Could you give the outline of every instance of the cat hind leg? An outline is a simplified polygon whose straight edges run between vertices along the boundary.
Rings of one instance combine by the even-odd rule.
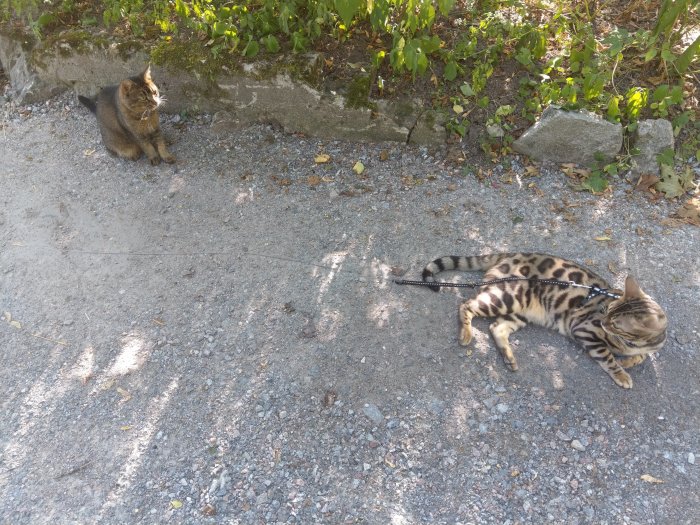
[[[496,344],[502,355],[504,361],[510,370],[514,371],[518,370],[518,365],[509,342],[509,335],[523,327],[526,323],[526,321],[514,315],[505,315],[496,319],[490,326],[490,330]]]

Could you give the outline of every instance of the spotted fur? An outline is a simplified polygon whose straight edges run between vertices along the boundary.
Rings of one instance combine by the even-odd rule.
[[[442,257],[431,262],[424,268],[422,276],[425,282],[434,282],[436,273],[451,270],[471,271],[476,270],[485,271],[484,281],[510,277],[523,277],[531,280],[512,281],[480,287],[477,295],[462,304],[459,311],[461,324],[460,343],[467,346],[472,340],[471,320],[475,317],[496,317],[489,328],[507,366],[512,370],[518,370],[518,365],[508,340],[509,335],[529,323],[537,324],[557,331],[579,342],[620,387],[631,388],[634,383],[625,369],[643,362],[649,354],[661,350],[666,340],[667,317],[659,305],[643,292],[632,275],[627,277],[624,290],[611,290],[621,296],[616,298],[599,295],[587,300],[588,289],[541,283],[534,279],[551,279],[610,289],[605,280],[577,263],[550,255],[531,253],[506,253],[468,257],[452,256]],[[435,292],[440,287],[430,286]]]

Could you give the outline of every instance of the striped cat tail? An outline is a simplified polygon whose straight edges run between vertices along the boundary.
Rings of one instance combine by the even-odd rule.
[[[435,275],[443,271],[472,271],[476,270],[485,271],[497,264],[501,260],[510,256],[512,254],[489,254],[491,255],[468,256],[444,256],[436,259],[426,265],[422,273],[422,278],[424,282],[435,282]],[[437,286],[429,286],[430,289],[436,292],[441,288]]]

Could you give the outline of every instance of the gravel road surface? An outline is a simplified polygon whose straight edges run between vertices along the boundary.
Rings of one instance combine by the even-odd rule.
[[[700,524],[700,372],[700,243],[699,228],[667,220],[679,204],[652,200],[621,180],[604,197],[574,192],[562,171],[550,168],[528,178],[523,159],[512,158],[481,180],[445,162],[446,153],[391,144],[344,143],[287,135],[265,124],[218,135],[205,117],[165,116],[163,126],[179,162],[159,166],[116,159],[105,153],[93,115],[65,95],[40,105],[3,108],[0,135],[0,524],[525,524]],[[632,371],[634,389],[623,391],[569,339],[537,327],[527,327],[512,337],[521,370],[509,372],[489,337],[487,320],[475,321],[475,342],[467,349],[458,346],[457,307],[470,290],[430,290],[393,284],[394,277],[418,278],[423,265],[439,255],[541,250],[585,263],[618,287],[630,271],[669,314],[670,336],[665,350]],[[450,280],[479,279],[479,274],[447,275]],[[360,160],[366,169],[359,175],[351,169]],[[328,163],[315,163],[318,154],[329,155]]]

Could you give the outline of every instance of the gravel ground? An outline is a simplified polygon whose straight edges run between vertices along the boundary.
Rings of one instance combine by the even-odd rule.
[[[6,103],[0,131],[0,335],[3,363],[0,373],[0,522],[11,524],[125,523],[330,524],[460,524],[579,523],[700,524],[698,374],[700,280],[698,228],[665,221],[678,204],[652,201],[622,181],[605,197],[572,192],[562,172],[552,169],[523,180],[524,167],[517,157],[483,183],[445,164],[446,153],[402,146],[332,142],[287,135],[261,124],[227,136],[213,133],[207,117],[163,119],[179,163],[157,167],[111,158],[100,143],[95,118],[66,96],[44,104],[13,109]],[[631,371],[635,388],[624,392],[574,344],[556,333],[530,326],[513,336],[521,370],[508,372],[488,335],[488,320],[475,321],[475,344],[466,350],[457,344],[457,306],[471,291],[431,291],[391,284],[396,275],[417,279],[424,264],[440,255],[504,251],[543,251],[582,261],[619,286],[629,270],[668,312],[671,337],[662,353]],[[367,167],[360,177],[351,170],[358,159]],[[319,152],[331,156],[326,165],[313,162]]]

